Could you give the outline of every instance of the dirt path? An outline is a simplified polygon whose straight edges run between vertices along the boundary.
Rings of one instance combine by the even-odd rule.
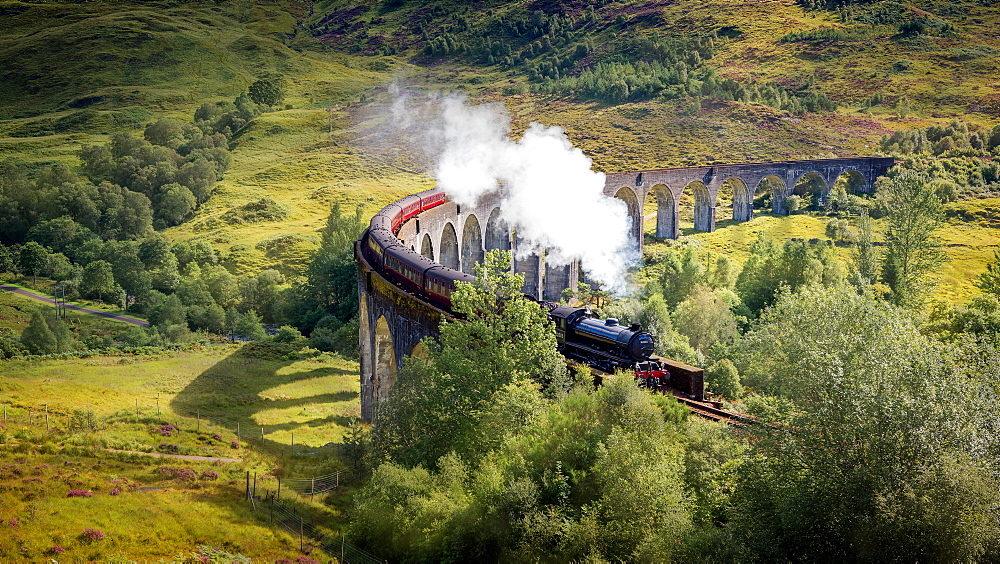
[[[154,453],[150,453],[139,451],[108,449],[103,449],[107,452],[134,454],[154,457],[157,458],[169,458],[205,462],[212,462],[235,463],[242,462],[242,459],[188,455]]]
[[[106,312],[66,303],[65,308],[114,320],[132,324],[143,327],[148,327],[149,323],[147,321],[131,317]],[[49,297],[26,290],[5,284],[0,284],[0,290],[4,290],[33,299],[52,304],[56,303],[54,298]]]

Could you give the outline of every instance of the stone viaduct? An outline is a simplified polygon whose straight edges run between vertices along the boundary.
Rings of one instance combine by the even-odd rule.
[[[852,175],[861,192],[870,192],[877,177],[882,176],[894,165],[894,158],[859,157],[831,159],[719,165],[649,170],[607,174],[604,194],[626,201],[632,221],[632,235],[641,248],[643,237],[643,207],[650,192],[657,200],[657,221],[655,235],[659,238],[677,238],[680,233],[678,217],[681,197],[685,191],[694,195],[694,228],[699,231],[714,231],[716,224],[716,208],[720,192],[724,184],[732,188],[733,219],[740,222],[752,220],[754,195],[763,185],[765,179],[769,180],[767,189],[771,191],[772,212],[784,214],[786,197],[792,195],[798,180],[814,176],[821,185],[821,200],[825,201],[837,178],[845,174]]]
[[[822,160],[722,165],[650,170],[607,174],[605,194],[626,201],[632,221],[633,238],[641,247],[644,220],[643,205],[651,192],[657,200],[657,238],[675,238],[679,235],[678,214],[681,197],[685,191],[693,192],[695,203],[695,230],[714,231],[716,222],[715,210],[721,188],[726,184],[733,187],[733,219],[746,222],[753,217],[753,195],[765,178],[771,178],[772,210],[781,213],[798,180],[808,175],[816,175],[822,182],[822,198],[826,198],[836,179],[844,173],[859,175],[860,192],[870,192],[875,178],[884,174],[893,164],[892,158],[848,158]],[[371,420],[375,416],[377,404],[386,397],[395,381],[398,370],[408,357],[421,354],[420,341],[425,337],[438,335],[438,323],[447,313],[418,299],[385,279],[356,252],[360,308],[360,366],[362,419]],[[483,197],[474,207],[462,206],[450,201],[416,216],[402,226],[398,235],[403,244],[440,264],[469,274],[489,249],[516,250],[520,242],[514,229],[500,218],[498,196]],[[577,288],[579,264],[556,266],[547,264],[543,256],[532,254],[515,261],[512,270],[525,276],[524,292],[544,299],[558,300],[564,288]]]

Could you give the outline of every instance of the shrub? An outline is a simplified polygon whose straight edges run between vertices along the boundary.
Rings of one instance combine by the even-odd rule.
[[[177,445],[166,443],[162,443],[157,446],[157,450],[163,453],[171,454],[175,454],[179,453],[179,446]]]
[[[88,490],[70,490],[67,495],[67,497],[92,497],[92,492]]]
[[[196,479],[197,475],[193,469],[165,466],[160,466],[154,471],[158,474],[179,481],[192,481]]]
[[[218,480],[218,473],[213,470],[207,470],[203,471],[200,477],[204,480]]]
[[[109,492],[109,495],[118,495],[121,493],[121,489],[117,488],[115,488]]]
[[[789,215],[797,213],[802,207],[802,198],[797,195],[791,195],[786,198],[785,203],[785,207],[786,211]]]
[[[81,540],[85,542],[93,542],[103,540],[106,538],[103,532],[99,530],[91,528],[87,528],[82,531],[80,535]]]
[[[168,424],[164,424],[156,430],[162,435],[167,436],[171,436],[175,432],[179,430],[172,425]]]
[[[53,545],[55,546],[50,547],[47,552],[54,555],[59,555],[66,551],[65,550],[64,548],[58,545]]]

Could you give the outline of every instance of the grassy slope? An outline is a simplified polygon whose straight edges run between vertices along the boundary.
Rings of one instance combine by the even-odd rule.
[[[213,198],[190,223],[167,231],[172,238],[205,237],[223,251],[233,250],[237,267],[247,273],[281,263],[287,273],[300,270],[332,202],[363,205],[368,213],[398,196],[427,187],[431,181],[407,158],[364,142],[380,134],[386,122],[372,109],[389,104],[389,95],[371,89],[401,74],[421,89],[463,91],[480,100],[500,100],[507,106],[518,132],[532,120],[565,127],[569,138],[593,158],[597,169],[611,171],[706,162],[801,158],[871,153],[880,136],[892,130],[943,121],[953,116],[984,122],[997,117],[998,83],[981,58],[958,62],[947,53],[958,44],[1000,46],[989,25],[1000,23],[994,11],[971,4],[963,17],[950,17],[964,39],[929,38],[917,44],[894,38],[888,28],[879,28],[872,40],[857,42],[779,42],[780,37],[791,30],[844,26],[828,12],[803,10],[789,0],[749,4],[727,0],[669,3],[615,2],[597,10],[596,43],[623,31],[645,34],[659,30],[708,31],[725,25],[740,29],[739,37],[721,43],[713,64],[725,77],[771,79],[793,87],[813,74],[827,93],[845,105],[837,113],[795,117],[770,108],[732,103],[706,103],[698,113],[675,101],[655,101],[614,106],[533,95],[500,96],[502,86],[524,79],[519,73],[469,67],[447,62],[418,67],[399,62],[422,47],[412,22],[427,11],[423,3],[401,3],[398,9],[340,0],[317,3],[311,15],[306,5],[293,2],[254,3],[252,8],[198,2],[150,6],[3,2],[10,31],[0,41],[0,59],[18,62],[9,69],[3,116],[39,114],[0,122],[0,157],[20,161],[77,163],[74,154],[81,144],[103,141],[103,133],[142,125],[127,121],[139,110],[186,120],[202,100],[231,99],[256,77],[275,71],[285,75],[289,109],[265,114],[235,142],[233,167]],[[290,217],[282,222],[232,226],[218,219],[226,210],[267,194],[290,206]],[[16,138],[81,110],[69,107],[77,101],[103,97],[88,108],[99,114],[72,132]],[[908,95],[918,110],[903,120],[883,106],[862,114],[856,104],[877,92]],[[300,25],[313,25],[332,13],[351,31],[324,36],[328,48],[309,36]],[[31,69],[18,57],[29,48],[49,78],[28,80]],[[554,5],[514,1],[494,8],[510,14]],[[403,47],[398,58],[373,56],[374,46],[383,40]],[[70,62],[58,56],[70,47],[90,55]],[[903,58],[912,62],[910,70],[894,73],[892,63]],[[454,9],[435,19],[429,30],[452,21]],[[277,246],[268,244],[285,233],[299,235]],[[583,5],[567,4],[565,11],[580,15]],[[485,21],[485,15],[470,14],[473,27]],[[624,27],[609,23],[620,14],[626,17]],[[369,103],[355,103],[365,93]]]
[[[296,444],[316,447],[339,440],[350,418],[359,416],[357,367],[355,363],[323,357],[295,362],[254,358],[238,354],[233,346],[215,346],[207,348],[152,356],[93,357],[82,359],[36,361],[14,360],[0,364],[0,385],[4,392],[4,401],[14,406],[37,409],[46,404],[55,417],[62,417],[88,406],[99,416],[109,416],[119,412],[134,413],[136,401],[144,414],[154,413],[158,401],[165,419],[187,429],[194,427],[199,415],[207,429],[210,424],[233,433],[238,424],[259,439],[261,425],[268,443],[290,444],[291,433],[296,432]]]
[[[256,559],[295,558],[297,543],[253,517],[239,499],[245,470],[267,475],[279,464],[292,478],[327,473],[336,458],[321,445],[340,441],[349,420],[359,415],[357,364],[327,357],[298,361],[268,360],[239,354],[236,347],[217,347],[158,356],[106,357],[43,362],[10,361],[0,364],[0,392],[8,410],[7,432],[0,431],[0,466],[21,468],[23,476],[0,472],[0,488],[18,493],[17,498],[6,492],[0,519],[18,518],[23,524],[14,537],[0,539],[0,556],[13,557],[22,542],[36,559],[51,545],[62,545],[72,560],[103,559],[118,553],[133,559],[171,558],[200,544],[229,548]],[[146,450],[164,441],[179,446],[180,453],[243,458],[243,463],[228,465],[125,457],[120,459],[96,452],[59,453],[57,449],[94,446]],[[153,471],[163,464],[219,472],[220,482],[173,483]],[[100,422],[97,433],[66,432],[69,415],[90,409]],[[343,524],[344,515],[317,502],[311,509],[327,527]],[[120,497],[108,497],[115,478],[126,478],[125,484],[168,488],[151,492],[132,491],[123,485]],[[108,536],[104,542],[87,545],[75,537],[87,527],[99,528]],[[65,499],[69,489],[91,489],[94,498]],[[182,430],[167,438],[155,429],[167,421]],[[236,451],[228,446],[239,424],[244,447]],[[45,431],[42,408],[47,405],[52,431]],[[70,472],[59,471],[65,461],[79,465]],[[273,478],[261,477],[264,486],[274,489]],[[292,452],[318,452],[317,456],[296,456]],[[259,440],[261,426],[265,434],[265,449]],[[137,422],[134,417],[137,402],[142,416]],[[40,478],[38,483],[21,481],[32,476]],[[33,412],[33,425],[28,425],[28,409]]]

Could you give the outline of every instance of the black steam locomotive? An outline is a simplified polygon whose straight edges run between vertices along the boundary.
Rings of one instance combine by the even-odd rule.
[[[594,317],[590,309],[548,303],[550,317],[555,325],[558,345],[565,356],[588,363],[607,372],[613,372],[617,369],[635,369],[637,363],[648,361],[653,355],[655,344],[653,337],[636,323],[627,327],[619,325],[617,319],[611,318],[603,320]]]
[[[459,281],[471,282],[475,277],[438,264],[402,244],[395,235],[405,221],[422,212],[445,203],[445,194],[440,190],[428,190],[386,206],[375,215],[359,241],[360,252],[372,267],[395,284],[446,311],[451,311],[451,294]],[[549,316],[555,325],[559,347],[566,356],[585,362],[607,372],[613,372],[617,369],[640,369],[656,359],[652,356],[655,345],[653,337],[636,324],[626,327],[619,325],[616,319],[596,319],[590,309],[547,303],[540,304],[549,309]]]

